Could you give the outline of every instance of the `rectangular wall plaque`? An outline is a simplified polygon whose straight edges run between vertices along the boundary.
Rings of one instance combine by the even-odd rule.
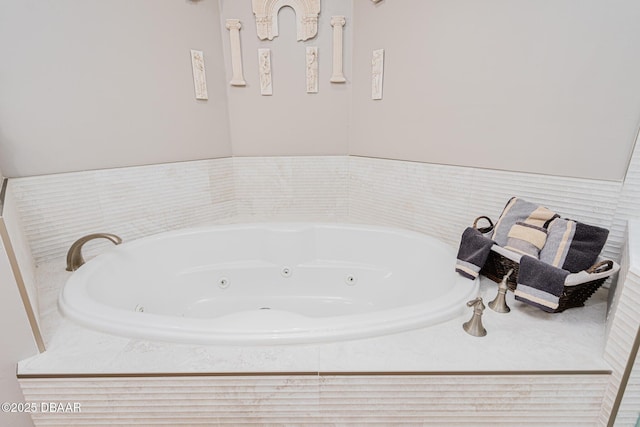
[[[384,62],[384,49],[373,50],[372,59],[372,100],[382,100],[383,86]]]
[[[208,98],[204,60],[203,51],[191,50],[191,55],[193,75],[195,94],[196,99],[207,100]]]

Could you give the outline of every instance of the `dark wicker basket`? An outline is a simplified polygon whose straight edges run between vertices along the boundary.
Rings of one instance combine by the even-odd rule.
[[[516,290],[519,267],[518,263],[492,250],[490,252],[487,260],[480,272],[481,274],[499,284],[508,273],[512,269],[514,270],[507,280],[507,285],[510,291]],[[558,313],[570,308],[580,307],[584,306],[585,301],[606,281],[607,277],[602,277],[597,279],[590,281],[570,286],[565,286],[562,294],[559,299],[559,304],[557,309],[552,312]],[[488,217],[482,216],[475,220],[473,226],[483,233],[487,233],[493,229],[493,224]],[[597,263],[587,270],[588,273],[598,273],[608,271],[613,268],[614,263],[608,259]],[[491,226],[478,228],[477,224],[480,219],[486,219]]]

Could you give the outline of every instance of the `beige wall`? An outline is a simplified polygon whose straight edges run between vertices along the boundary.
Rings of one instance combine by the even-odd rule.
[[[225,20],[231,18],[240,19],[242,24],[241,37],[244,76],[247,83],[245,87],[228,87],[228,95],[231,135],[233,143],[233,155],[238,156],[310,155],[334,155],[347,154],[347,145],[351,83],[351,35],[353,30],[352,11],[352,2],[345,0],[322,0],[317,37],[304,42],[296,42],[296,25],[294,9],[283,7],[279,14],[279,36],[272,41],[262,41],[258,39],[250,0],[220,0],[220,4],[227,83],[231,80],[231,70],[228,32],[224,27]],[[330,23],[331,15],[345,15],[347,20],[344,30],[344,51],[346,83],[336,84],[329,82],[332,71],[332,30]],[[305,88],[305,46],[317,46],[319,50],[319,91],[315,94],[307,94]],[[258,65],[258,48],[271,48],[273,96],[260,96]]]
[[[184,0],[72,0],[38,1],[6,0],[0,3],[0,165],[5,174],[10,177],[227,156],[231,154],[217,0],[188,1]],[[209,101],[195,101],[189,49],[204,50],[209,96]]]
[[[53,2],[6,0],[0,4],[0,168],[10,177],[228,156],[317,155],[348,154],[619,181],[624,175],[640,119],[640,58],[637,41],[640,37],[640,4],[635,0],[560,0],[554,1],[384,0],[376,5],[369,1],[323,0],[317,38],[304,42],[295,41],[295,16],[291,8],[282,8],[279,18],[281,35],[271,42],[258,40],[250,0],[60,0]],[[346,15],[344,50],[346,84],[331,84],[331,15]],[[241,41],[246,87],[229,87],[231,69],[226,18],[242,20]],[[194,100],[189,52],[191,48],[204,50],[210,101]],[[370,55],[375,48],[386,49],[384,100],[370,100]],[[304,46],[320,47],[320,89],[316,95],[304,91]],[[257,48],[272,48],[273,97],[259,95]]]
[[[385,0],[374,6],[370,1],[354,1],[354,41],[353,106],[349,154],[589,178],[620,180],[624,175],[640,120],[640,3],[636,0],[599,1],[595,0],[515,1],[489,0],[480,2],[473,0]],[[385,48],[384,100],[370,100],[370,72],[371,50]]]

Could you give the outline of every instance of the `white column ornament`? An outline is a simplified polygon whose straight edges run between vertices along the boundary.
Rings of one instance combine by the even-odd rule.
[[[229,85],[236,86],[245,86],[246,84],[243,76],[243,72],[241,55],[240,34],[241,24],[239,19],[226,19],[226,27],[229,31],[231,53],[232,73],[232,78]]]
[[[320,0],[252,0],[252,7],[256,21],[257,35],[262,40],[266,39],[271,40],[278,35],[278,12],[283,6],[288,6],[294,9],[296,15],[297,27],[297,41],[303,41],[315,37],[317,33],[317,28],[318,16],[320,12]]]
[[[382,100],[383,84],[384,62],[384,49],[373,50],[372,59],[372,100]]]
[[[266,48],[258,49],[259,70],[261,95],[266,96],[272,95],[272,83],[271,68],[270,49]]]
[[[208,95],[206,81],[206,77],[205,70],[203,52],[195,50],[191,50],[191,59],[195,93],[195,98],[202,100],[208,100]]]
[[[346,21],[344,16],[332,16],[330,23],[333,28],[333,66],[332,75],[329,82],[336,83],[342,83],[346,81],[343,71],[343,26],[345,25]]]
[[[310,47],[306,47],[306,93],[318,93],[318,47]]]

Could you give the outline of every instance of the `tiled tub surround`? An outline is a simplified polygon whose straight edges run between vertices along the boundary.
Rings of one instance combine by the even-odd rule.
[[[640,417],[640,358],[638,358],[638,349],[640,345],[640,321],[638,314],[640,303],[640,221],[629,221],[629,239],[624,248],[622,262],[623,268],[619,283],[624,283],[624,286],[618,286],[612,299],[612,314],[607,326],[607,343],[605,349],[605,359],[613,368],[612,380],[609,386],[603,406],[603,418],[608,417],[612,410],[617,413],[615,426],[626,427],[636,426],[637,421]],[[624,395],[616,392],[621,386],[624,390]]]
[[[114,233],[126,240],[130,240],[164,231],[218,221],[235,215],[232,159],[226,158],[209,160],[69,173],[13,179],[9,180],[9,189],[14,195],[35,262],[39,264],[48,260],[64,257],[71,243],[83,235],[102,231]],[[87,256],[97,253],[110,243],[99,240],[86,245]]]
[[[501,315],[487,309],[483,319],[489,335],[481,339],[467,335],[460,326],[470,317],[472,310],[450,321],[427,328],[366,339],[302,345],[259,346],[213,346],[177,344],[126,338],[96,332],[76,325],[56,315],[47,318],[57,324],[45,353],[19,363],[20,381],[27,400],[36,402],[53,400],[81,402],[83,414],[36,414],[36,425],[88,425],[90,420],[119,422],[122,426],[168,419],[172,425],[264,423],[361,423],[365,421],[417,425],[512,425],[528,421],[540,425],[595,425],[609,378],[610,368],[601,355],[605,336],[606,289],[590,299],[586,308],[551,315],[514,301],[512,293],[507,297],[513,312]],[[61,287],[70,273],[61,271],[59,263],[51,262],[40,266],[38,281]],[[495,294],[495,285],[484,282],[481,291],[488,302]],[[43,304],[54,306],[57,292],[42,294]]]
[[[350,157],[349,170],[349,217],[363,222],[388,224],[420,231],[434,236],[456,247],[463,229],[471,225],[477,216],[486,215],[496,220],[510,197],[515,196],[544,205],[566,217],[603,227],[612,230],[603,252],[604,256],[619,260],[624,234],[624,224],[615,223],[616,212],[623,183],[469,168],[369,158]]]
[[[604,254],[618,260],[624,238],[624,222],[635,202],[633,188],[623,183],[542,176],[388,160],[348,157],[237,158],[11,180],[36,262],[42,324],[49,351],[20,364],[21,381],[28,399],[45,400],[53,395],[41,390],[77,390],[75,378],[35,379],[30,375],[172,373],[188,376],[167,379],[167,385],[188,386],[193,378],[204,381],[210,386],[232,384],[249,393],[237,398],[260,399],[262,421],[279,422],[292,414],[274,389],[246,386],[244,374],[259,372],[305,373],[310,375],[282,375],[276,379],[286,385],[304,377],[316,392],[333,373],[361,373],[340,377],[344,384],[344,412],[337,411],[317,394],[319,422],[342,422],[363,413],[356,412],[363,401],[376,402],[376,381],[388,384],[392,395],[407,388],[401,382],[409,376],[381,375],[372,380],[364,373],[412,372],[418,374],[416,390],[443,391],[456,402],[469,397],[469,405],[439,406],[428,398],[402,395],[415,408],[414,424],[433,419],[434,425],[459,424],[469,421],[514,425],[513,413],[519,413],[518,422],[538,422],[544,425],[596,425],[602,423],[601,404],[604,396],[617,390],[611,387],[611,366],[603,357],[605,335],[606,289],[596,294],[583,309],[570,310],[559,315],[549,315],[510,300],[513,312],[504,316],[486,310],[484,322],[490,334],[483,339],[466,336],[461,327],[467,316],[430,328],[376,338],[315,345],[267,347],[217,347],[180,345],[120,338],[89,331],[60,319],[53,302],[67,275],[62,258],[72,240],[86,232],[124,230],[126,240],[149,234],[162,227],[177,228],[197,223],[292,219],[376,223],[423,231],[456,246],[461,231],[480,213],[496,217],[511,194],[543,203],[569,217],[613,229]],[[205,167],[206,184],[198,186],[206,199],[198,219],[188,212],[185,222],[171,209],[182,205],[146,175],[162,168],[167,174],[198,174],[198,167]],[[127,386],[110,377],[95,379],[110,399],[120,395],[119,405],[132,405],[155,389],[134,388],[143,381],[135,377],[122,379]],[[71,187],[85,174],[104,174],[100,193],[90,186],[78,193],[61,187],[52,179],[66,178],[65,185]],[[109,174],[125,174],[119,202],[92,212],[99,200],[111,200]],[[255,410],[236,407],[235,415],[218,420],[238,423]],[[499,394],[505,383],[519,400],[513,406]],[[202,409],[223,416],[229,408],[200,402]],[[450,384],[458,384],[455,392],[448,393],[439,381],[451,374]],[[397,416],[397,404],[384,407],[375,415]],[[231,377],[191,377],[205,373],[229,373]],[[638,174],[637,155],[633,158],[628,177]],[[186,198],[194,187],[186,184],[177,192]],[[153,206],[140,217],[144,196]],[[485,302],[493,298],[494,286],[490,284]],[[357,393],[347,392],[362,383],[368,384]],[[147,194],[139,180],[152,188],[153,196]],[[587,401],[582,396],[585,381],[589,384]],[[70,217],[71,212],[80,217],[79,228]],[[56,421],[43,416],[38,425]],[[548,411],[549,405],[564,402]],[[167,200],[158,201],[158,192]],[[444,418],[427,418],[436,414]]]
[[[482,321],[490,333],[484,338],[469,337],[461,327],[472,311],[443,324],[412,331],[366,339],[302,345],[258,346],[211,346],[176,344],[118,337],[85,329],[61,318],[55,309],[58,291],[70,274],[60,268],[62,260],[42,264],[38,269],[38,282],[50,285],[49,291],[40,295],[44,310],[55,325],[45,353],[19,363],[19,375],[25,398],[31,402],[56,400],[82,403],[82,414],[34,414],[35,425],[82,425],[106,423],[121,425],[170,423],[176,425],[303,424],[359,424],[372,422],[413,425],[568,425],[577,426],[598,425],[603,399],[611,385],[610,366],[604,358],[607,290],[601,290],[581,309],[573,309],[560,314],[549,314],[515,301],[509,292],[508,303],[514,311],[501,315],[487,309]],[[484,278],[480,291],[487,302],[495,296],[496,286]]]
[[[345,156],[328,156],[324,157],[233,157],[235,201],[235,207],[238,217],[236,221],[261,221],[290,219],[299,221],[316,220],[320,222],[348,220],[348,194],[349,158]]]
[[[9,180],[9,190],[15,197],[35,262],[40,263],[64,256],[72,242],[83,235],[100,230],[117,234],[127,241],[169,230],[221,222],[248,222],[281,219],[329,221],[346,221],[348,217],[348,158],[344,156],[313,157],[229,158],[20,178]],[[109,244],[97,240],[87,245],[86,254],[91,257]]]
[[[216,222],[244,222],[286,220],[359,222],[395,226],[430,234],[452,245],[457,245],[461,231],[479,215],[498,217],[508,198],[514,195],[543,204],[567,217],[608,228],[611,232],[604,254],[618,261],[623,240],[625,219],[633,216],[635,207],[640,206],[640,191],[619,182],[548,176],[391,160],[343,156],[306,157],[241,157],[11,179],[8,188],[13,193],[35,261],[39,263],[63,256],[73,241],[82,235],[100,230],[115,233],[128,240],[168,230]],[[640,185],[640,150],[636,150],[626,178],[631,184]],[[88,255],[97,254],[104,242],[88,246]]]

